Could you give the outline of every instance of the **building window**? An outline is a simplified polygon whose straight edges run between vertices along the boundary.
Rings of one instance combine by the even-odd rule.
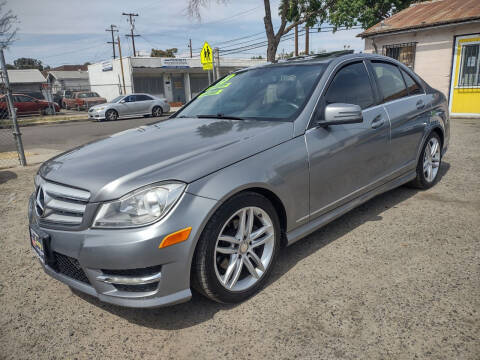
[[[466,45],[463,45],[462,48],[460,68],[460,74],[459,78],[458,85],[462,87],[475,87],[480,86],[480,58],[479,54],[480,50],[480,44],[470,44]]]
[[[416,48],[416,42],[406,43],[388,45],[384,45],[382,50],[382,54],[389,57],[393,58],[401,62],[411,69],[414,69],[415,56]]]

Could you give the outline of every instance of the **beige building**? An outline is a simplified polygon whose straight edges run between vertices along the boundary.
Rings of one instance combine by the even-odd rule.
[[[449,99],[450,114],[459,116],[480,117],[480,0],[437,0],[427,2],[417,3],[370,28],[358,35],[365,40],[365,52],[382,54],[395,58],[410,67],[433,87],[443,92]]]

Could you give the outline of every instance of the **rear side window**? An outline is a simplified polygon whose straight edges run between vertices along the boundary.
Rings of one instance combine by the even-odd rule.
[[[402,69],[401,71],[405,81],[409,95],[411,95],[422,94],[423,92],[422,88],[419,85],[409,74]]]
[[[374,104],[374,97],[367,71],[364,64],[361,62],[360,62],[347,65],[337,72],[326,93],[326,101],[327,105],[333,103],[343,103],[359,105],[363,109],[370,107]]]
[[[136,101],[145,101],[152,100],[152,98],[148,97],[150,96],[144,95],[136,95]]]
[[[372,62],[372,64],[379,89],[383,98],[383,102],[387,102],[407,96],[408,94],[406,86],[401,74],[397,66],[385,63],[379,62]]]

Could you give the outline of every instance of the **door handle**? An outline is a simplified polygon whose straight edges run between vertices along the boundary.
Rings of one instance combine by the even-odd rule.
[[[371,128],[374,129],[376,129],[382,126],[384,126],[383,125],[385,121],[382,116],[383,115],[379,114],[373,120],[371,124]]]
[[[419,110],[424,108],[425,106],[424,102],[422,100],[418,100],[416,104],[417,109],[419,109]]]

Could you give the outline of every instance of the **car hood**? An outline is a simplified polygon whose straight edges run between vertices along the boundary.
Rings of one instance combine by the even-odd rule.
[[[174,118],[165,121],[124,131],[101,140],[89,143],[62,154],[44,163],[40,169],[40,175],[48,180],[91,191],[91,202],[116,199],[142,186],[165,180],[177,180],[189,183],[218,170],[290,139],[293,133],[293,123],[265,121],[184,118]]]

